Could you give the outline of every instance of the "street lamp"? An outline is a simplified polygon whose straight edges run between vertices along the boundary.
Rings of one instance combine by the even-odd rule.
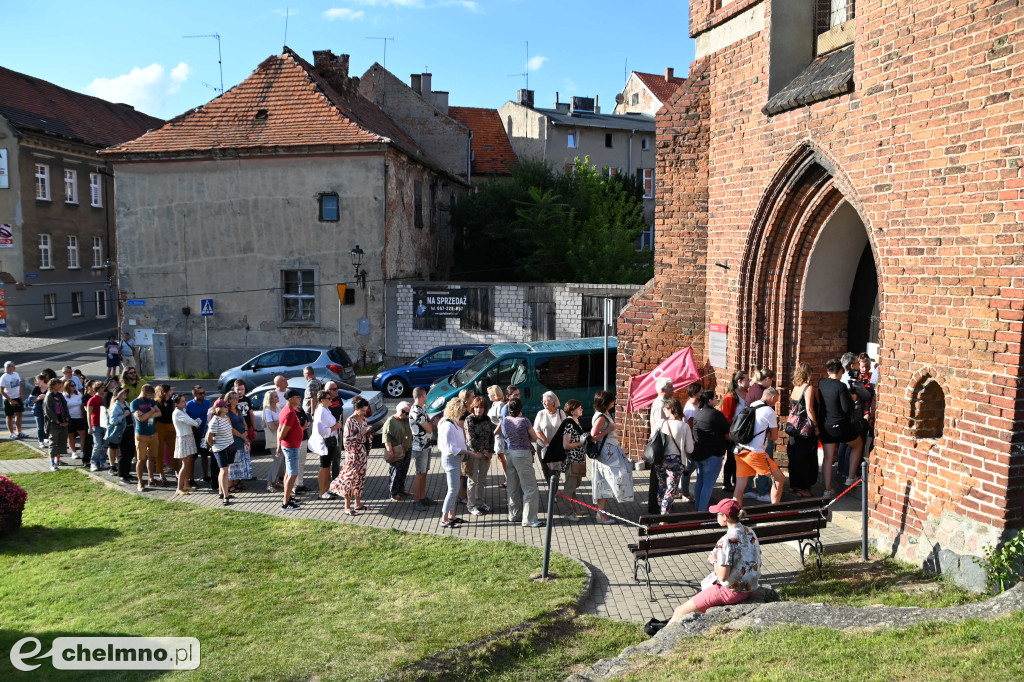
[[[357,245],[350,252],[352,264],[354,268],[354,275],[356,282],[360,282],[360,268],[365,252]],[[365,288],[365,280],[361,281],[362,288]]]

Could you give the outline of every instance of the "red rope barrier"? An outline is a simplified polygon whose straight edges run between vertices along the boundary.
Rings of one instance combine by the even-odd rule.
[[[648,527],[600,509],[575,499],[566,496],[561,493],[556,493],[557,496],[595,511],[606,516],[616,519],[628,524],[639,528],[648,529]]]
[[[830,507],[841,499],[845,495],[851,490],[861,483],[863,482],[863,478],[858,478],[857,481],[852,484],[845,490],[834,498],[826,507]]]

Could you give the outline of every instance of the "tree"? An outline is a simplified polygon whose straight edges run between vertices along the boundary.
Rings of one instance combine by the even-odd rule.
[[[631,175],[608,176],[590,165],[589,157],[576,162],[574,171],[557,173],[541,161],[524,161],[516,167],[509,182],[487,185],[460,203],[453,212],[452,222],[457,238],[454,278],[473,281],[488,280],[549,282],[568,281],[599,283],[644,283],[653,275],[651,250],[636,251],[635,244],[644,229],[642,187]]]

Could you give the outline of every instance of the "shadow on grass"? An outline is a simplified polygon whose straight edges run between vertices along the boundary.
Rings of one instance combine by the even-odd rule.
[[[39,555],[57,551],[73,550],[98,545],[114,539],[121,535],[120,531],[111,528],[91,527],[56,528],[31,525],[22,527],[20,531],[10,536],[0,539],[0,555]]]
[[[153,680],[164,675],[169,671],[157,670],[61,670],[54,667],[53,660],[45,655],[51,652],[53,641],[59,637],[135,637],[134,633],[102,632],[80,632],[49,631],[42,633],[31,633],[0,628],[0,675],[0,679],[7,680],[20,679],[108,681],[113,680]],[[18,648],[22,655],[22,663],[27,666],[38,665],[34,670],[26,673],[13,667],[10,655],[14,646],[24,638],[34,638],[40,642],[38,650],[35,642],[25,642]],[[33,658],[27,655],[34,651],[39,651]]]

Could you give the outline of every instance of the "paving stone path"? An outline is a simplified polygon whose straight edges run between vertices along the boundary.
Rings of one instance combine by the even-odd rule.
[[[668,618],[675,606],[698,591],[700,581],[710,570],[703,553],[662,559],[655,564],[655,603],[648,602],[646,586],[632,580],[633,559],[626,549],[627,543],[635,541],[636,529],[625,524],[599,525],[592,519],[577,523],[565,521],[556,513],[551,550],[577,558],[590,566],[594,576],[592,589],[583,606],[583,612],[616,620],[642,622],[651,617]],[[392,502],[388,493],[387,467],[380,449],[371,452],[364,504],[368,509],[356,518],[344,515],[342,500],[320,500],[310,493],[298,498],[302,509],[286,512],[280,509],[281,495],[266,493],[264,481],[271,457],[267,455],[253,457],[256,480],[244,482],[246,491],[234,497],[230,510],[262,513],[291,518],[301,518],[437,534],[449,534],[466,539],[511,541],[543,548],[545,529],[524,528],[506,521],[507,492],[497,486],[503,479],[497,459],[493,460],[484,499],[495,511],[482,517],[473,517],[461,506],[458,513],[468,522],[457,530],[446,530],[439,527],[440,503],[427,512],[416,512],[411,502]],[[800,568],[799,553],[794,543],[766,545],[763,549],[764,581],[774,586],[790,580]],[[627,504],[609,504],[609,511],[627,518],[637,518],[646,508],[648,475],[641,471],[636,477],[635,501]],[[833,524],[822,534],[827,550],[850,549],[858,542],[855,535]],[[49,471],[48,462],[41,458],[0,461],[0,474]],[[122,486],[115,477],[92,472],[91,476],[129,493],[168,500],[175,499],[174,488],[151,488],[145,493],[138,493],[134,486]],[[221,509],[216,493],[206,488],[176,500]],[[428,475],[427,495],[442,501],[446,486],[441,472]],[[316,486],[317,459],[310,454],[306,466],[306,485]],[[578,492],[578,499],[591,504],[589,479]],[[80,468],[73,459],[64,458],[68,466]],[[440,468],[435,455],[431,468],[435,472]],[[546,505],[546,486],[542,486],[542,505]]]

